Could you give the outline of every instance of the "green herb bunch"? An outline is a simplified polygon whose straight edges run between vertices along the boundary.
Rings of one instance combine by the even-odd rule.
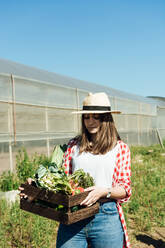
[[[70,179],[74,181],[74,183],[81,187],[86,188],[90,187],[94,185],[94,181],[93,177],[91,177],[89,173],[86,173],[82,170],[84,169],[78,169],[80,170],[76,170],[70,177]]]

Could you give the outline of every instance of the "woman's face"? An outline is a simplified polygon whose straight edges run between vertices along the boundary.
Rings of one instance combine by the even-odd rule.
[[[86,128],[90,134],[95,134],[99,131],[101,123],[99,114],[84,114],[84,124]]]

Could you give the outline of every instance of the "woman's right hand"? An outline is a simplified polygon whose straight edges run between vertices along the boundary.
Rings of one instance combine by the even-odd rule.
[[[21,193],[24,189],[23,187],[20,187],[17,189],[21,191],[20,194],[19,194],[21,199],[24,198],[25,199],[29,196],[25,195],[27,194]],[[26,183],[30,185],[32,184],[33,180],[32,178],[28,178]]]

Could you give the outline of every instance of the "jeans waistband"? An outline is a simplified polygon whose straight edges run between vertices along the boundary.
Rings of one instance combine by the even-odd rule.
[[[100,203],[112,202],[116,202],[116,200],[115,199],[107,198],[101,198],[97,201]]]

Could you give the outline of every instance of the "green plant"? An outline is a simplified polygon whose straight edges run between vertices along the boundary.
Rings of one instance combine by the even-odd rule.
[[[50,162],[51,158],[50,158],[43,154],[40,155],[36,153],[34,154],[30,157],[29,156],[25,148],[21,148],[16,156],[16,172],[6,171],[8,172],[3,172],[0,177],[0,190],[3,191],[7,191],[14,190],[18,189],[19,185],[27,180],[27,178],[35,176],[34,175],[36,170],[40,164],[43,164],[46,168]]]
[[[165,138],[163,141],[163,145],[165,148]]]
[[[27,152],[25,148],[21,148],[16,156],[16,169],[17,175],[20,181],[20,182],[24,182],[28,179],[26,178],[32,177],[30,178],[34,177],[36,169],[37,169],[40,164],[44,165],[46,168],[50,161],[52,159],[43,154],[40,155],[36,153],[34,154],[30,157]]]
[[[76,170],[71,176],[71,180],[73,180],[76,184],[77,182],[78,186],[85,188],[86,188],[90,187],[94,185],[94,180],[90,175],[89,173],[86,173],[82,170],[84,169],[78,169],[80,170]]]
[[[27,153],[26,149],[24,148],[23,148],[19,150],[17,155],[16,156],[16,169],[18,177],[21,182],[24,182],[27,178],[32,176],[34,173],[35,169],[33,164]]]
[[[17,176],[16,174],[9,171],[5,172],[4,171],[0,177],[0,187],[1,191],[7,191],[14,190],[18,189],[19,185],[19,181]]]

